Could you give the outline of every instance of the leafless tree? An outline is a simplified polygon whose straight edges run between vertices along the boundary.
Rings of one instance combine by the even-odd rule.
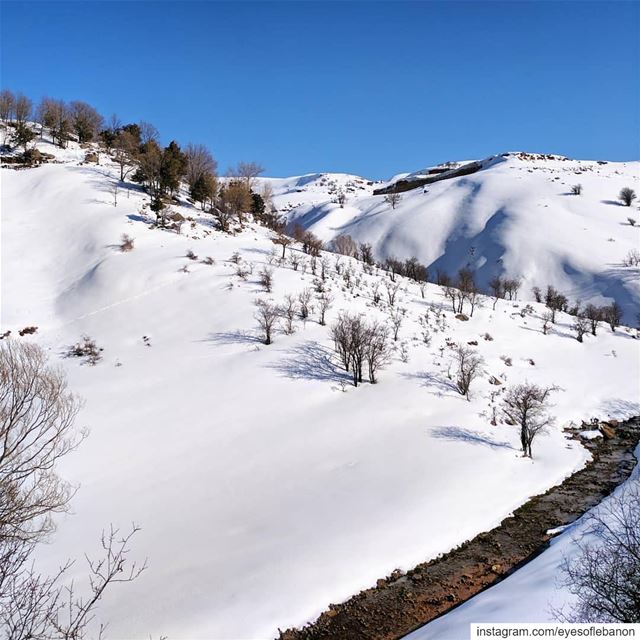
[[[391,307],[389,311],[389,316],[393,332],[393,340],[397,342],[400,328],[402,324],[404,317],[406,314],[406,309],[402,308],[397,308]]]
[[[58,460],[74,449],[85,434],[76,434],[72,429],[80,403],[68,390],[64,374],[47,366],[45,353],[36,345],[16,342],[8,338],[0,343],[0,440],[2,447],[0,454],[0,532],[8,539],[30,540],[39,539],[52,530],[51,514],[64,510],[72,493],[71,487],[51,472]]]
[[[134,580],[147,565],[128,564],[128,543],[137,530],[135,526],[129,535],[119,538],[117,528],[102,536],[104,557],[95,561],[89,560],[89,593],[87,597],[77,596],[74,585],[66,586],[61,581],[72,563],[68,562],[53,576],[42,576],[34,570],[31,560],[37,545],[54,530],[52,515],[66,510],[74,488],[61,479],[56,472],[57,463],[77,446],[87,433],[72,428],[81,402],[68,390],[65,377],[61,371],[48,366],[45,354],[37,345],[9,340],[0,343],[0,517],[0,626],[11,640],[82,640],[100,598],[110,584]]]
[[[259,274],[259,282],[266,292],[271,292],[273,287],[273,269],[267,268],[269,267],[264,267]]]
[[[109,187],[109,191],[110,193],[113,197],[113,202],[115,208],[117,205],[117,199],[119,190],[119,186],[117,182],[113,182]]]
[[[145,145],[151,142],[158,142],[159,138],[159,133],[156,127],[152,124],[148,122],[144,121],[140,121],[138,124],[140,131],[140,141],[141,145]]]
[[[289,294],[284,297],[284,302],[280,307],[280,312],[285,321],[285,333],[289,334],[289,335],[294,333],[294,320],[298,312],[298,307],[297,300],[291,295]]]
[[[31,117],[33,109],[33,104],[30,99],[22,94],[17,94],[15,98],[14,113],[16,123],[26,124],[26,123]]]
[[[396,302],[398,292],[400,288],[400,283],[396,282],[386,281],[385,284],[385,290],[386,288],[388,302],[390,307],[394,306]]]
[[[581,195],[583,188],[581,184],[576,184],[571,186],[571,194],[574,195]]]
[[[0,93],[0,120],[6,123],[13,119],[15,112],[15,96],[9,89],[3,89]]]
[[[546,335],[548,334],[550,327],[550,323],[553,323],[554,315],[553,311],[550,310],[543,312],[541,318],[543,322],[542,327],[543,334]]]
[[[229,169],[227,173],[230,177],[240,178],[246,185],[250,189],[251,189],[257,177],[266,170],[259,163],[253,162],[240,162],[237,166]]]
[[[336,236],[332,242],[334,251],[345,256],[356,257],[358,256],[358,246],[351,236],[347,234]]]
[[[217,163],[210,152],[207,147],[201,144],[195,144],[189,143],[186,147],[184,152],[187,159],[187,165],[185,179],[190,188],[193,188],[197,181],[201,179],[206,175],[215,175],[217,168]]]
[[[290,262],[294,271],[297,271],[300,264],[301,260],[300,256],[296,253],[291,253],[290,256]]]
[[[396,192],[392,192],[387,194],[384,198],[385,203],[389,204],[393,211],[401,200],[402,197],[400,193]]]
[[[301,241],[303,245],[303,251],[308,254],[312,256],[319,256],[320,252],[323,248],[323,242],[314,234],[310,231],[304,231],[302,235]]]
[[[103,117],[90,105],[85,102],[79,101],[73,101],[70,105],[70,111],[72,124],[75,132],[78,138],[79,142],[89,142],[95,139],[99,131],[103,124]]]
[[[272,337],[279,318],[279,311],[277,307],[271,303],[261,300],[256,300],[255,305],[257,309],[255,316],[262,333],[262,341],[267,345],[272,344]]]
[[[128,131],[119,131],[116,136],[113,144],[114,152],[113,158],[120,168],[120,180],[124,181],[135,166],[138,150],[136,141],[133,135]]]
[[[591,333],[595,336],[597,333],[597,328],[599,323],[603,318],[603,313],[601,308],[596,306],[590,303],[585,309],[584,315],[588,319],[590,326]]]
[[[347,198],[346,194],[343,189],[340,189],[336,192],[335,199],[336,202],[342,209],[346,203],[347,199]]]
[[[640,623],[640,482],[631,479],[622,490],[610,497],[600,506],[590,513],[586,521],[586,535],[574,540],[578,551],[570,557],[565,557],[562,565],[563,583],[575,597],[577,602],[567,610],[556,612],[558,618],[564,622],[595,623]]]
[[[548,414],[549,406],[549,399],[552,392],[557,391],[557,387],[541,387],[533,383],[525,382],[508,389],[503,399],[501,407],[502,413],[510,423],[519,427],[522,451],[525,457],[532,458],[532,445],[535,438],[554,422]]]
[[[584,334],[589,331],[590,324],[589,319],[582,315],[578,315],[574,317],[574,318],[572,327],[576,333],[576,337],[577,341],[582,343]]]
[[[282,247],[282,259],[285,260],[285,254],[286,248],[295,241],[290,237],[282,234],[277,234],[272,240],[273,243]]]
[[[603,314],[603,318],[609,325],[613,332],[619,326],[622,319],[622,310],[615,300],[612,304],[607,306],[602,309]]]
[[[454,356],[457,369],[456,386],[461,395],[465,395],[468,401],[471,383],[483,373],[484,359],[473,349],[462,344],[458,344],[454,352]]]
[[[220,203],[220,208],[225,210],[237,218],[240,225],[244,224],[244,214],[250,210],[252,201],[250,188],[245,182],[238,180],[232,180],[225,184],[221,192]]]
[[[371,245],[367,243],[360,243],[359,248],[359,252],[360,260],[366,264],[371,266],[375,263],[373,256],[373,250]]]
[[[323,326],[326,324],[326,312],[332,307],[333,298],[329,293],[323,292],[318,296],[319,324]]]
[[[369,378],[370,383],[375,384],[377,381],[376,375],[379,370],[389,363],[390,359],[390,354],[388,342],[388,334],[386,328],[378,323],[374,322],[366,328],[366,350],[365,357],[367,362]]]
[[[305,320],[309,317],[312,308],[311,301],[313,297],[313,292],[311,288],[306,288],[299,293],[298,297],[300,318]]]

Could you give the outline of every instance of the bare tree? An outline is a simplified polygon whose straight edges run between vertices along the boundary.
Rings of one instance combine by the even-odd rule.
[[[542,327],[543,334],[546,335],[548,334],[550,327],[550,323],[553,323],[554,317],[554,312],[550,310],[543,312],[541,318],[543,322]]]
[[[140,132],[140,144],[145,145],[151,142],[158,142],[159,138],[159,133],[156,127],[152,124],[148,122],[144,121],[140,121],[138,125]]]
[[[397,342],[400,328],[402,324],[404,317],[406,314],[406,309],[402,308],[395,308],[391,307],[389,311],[389,316],[391,324],[393,331],[393,340]]]
[[[535,438],[554,422],[548,414],[549,406],[549,398],[552,392],[557,391],[557,387],[541,387],[532,383],[525,382],[508,389],[503,399],[501,409],[503,414],[510,423],[519,427],[522,451],[525,457],[532,458],[532,445]]]
[[[311,302],[313,295],[312,289],[306,288],[298,294],[298,298],[300,319],[306,320],[309,316],[311,312],[312,307]]]
[[[333,298],[329,293],[323,292],[318,296],[319,324],[323,326],[326,324],[325,318],[326,316],[326,312],[332,307]]]
[[[3,89],[0,93],[0,120],[6,123],[13,119],[15,111],[15,96],[9,89]]]
[[[273,269],[267,268],[269,267],[264,267],[259,274],[259,282],[266,292],[271,292],[273,287]]]
[[[402,197],[400,193],[396,192],[392,192],[387,194],[384,198],[385,203],[389,204],[393,211],[401,200]]]
[[[618,198],[622,201],[625,206],[631,206],[632,202],[636,199],[636,194],[634,190],[628,187],[624,187],[620,192]]]
[[[387,281],[385,283],[385,287],[387,294],[388,302],[390,307],[394,306],[396,302],[398,292],[400,288],[400,283]]]
[[[558,618],[565,622],[594,623],[640,623],[640,483],[630,480],[628,485],[590,513],[586,521],[587,535],[574,541],[579,552],[563,560],[562,571],[565,585],[576,598],[575,604],[567,611],[556,612]]]
[[[464,395],[469,401],[469,395],[470,387],[474,379],[478,378],[483,373],[484,359],[473,349],[462,344],[458,344],[455,349],[454,356],[457,368],[456,386],[461,395]]]
[[[70,110],[73,127],[80,143],[89,142],[95,139],[104,121],[102,116],[90,105],[85,102],[79,101],[73,101],[70,105]]]
[[[241,162],[234,168],[230,169],[229,175],[234,177],[241,178],[246,183],[247,187],[251,188],[257,177],[266,170],[259,163],[253,162]]]
[[[39,539],[52,530],[51,514],[65,509],[72,493],[71,487],[51,472],[57,461],[76,447],[85,434],[75,434],[72,429],[80,404],[76,397],[67,390],[67,383],[62,373],[47,366],[45,353],[36,345],[8,340],[0,342],[0,440],[2,447],[0,454],[0,529],[2,537],[24,540]]]
[[[119,190],[119,186],[117,182],[113,182],[109,187],[109,191],[113,197],[113,202],[115,208],[117,205],[117,199]]]
[[[346,194],[343,189],[339,189],[336,193],[335,199],[336,203],[341,207],[339,208],[344,208],[345,203],[346,205],[347,198]]]
[[[357,244],[350,235],[344,234],[336,237],[332,242],[334,251],[345,256],[356,257],[358,256],[358,246]]]
[[[221,192],[220,201],[220,208],[225,210],[237,218],[238,222],[242,225],[244,222],[244,214],[250,210],[252,201],[250,188],[245,182],[238,180],[232,180],[225,184]]]
[[[117,133],[113,142],[114,154],[113,158],[120,168],[120,180],[124,181],[135,166],[138,150],[137,142],[132,134],[128,131],[123,130]]]
[[[603,313],[603,319],[609,324],[612,331],[614,331],[619,326],[622,319],[622,310],[615,300],[611,305],[607,306],[602,309]]]
[[[285,260],[285,252],[287,247],[295,241],[290,237],[279,233],[276,237],[272,238],[272,242],[276,245],[282,246],[282,259]]]
[[[54,530],[52,515],[66,510],[74,489],[56,474],[57,463],[75,448],[86,435],[85,431],[75,431],[73,425],[81,402],[68,391],[65,377],[61,371],[48,366],[45,353],[36,345],[7,340],[0,343],[0,521],[0,626],[11,640],[80,640],[84,638],[98,602],[110,584],[134,580],[147,565],[128,564],[129,540],[139,530],[135,526],[129,535],[118,539],[118,530],[113,528],[102,538],[104,554],[102,559],[89,562],[90,593],[87,597],[77,596],[73,583],[66,587],[61,580],[72,563],[68,562],[53,576],[42,576],[35,571],[31,562],[36,546]]]
[[[375,384],[377,381],[376,375],[379,370],[389,363],[390,359],[390,355],[388,341],[388,334],[386,328],[380,324],[375,322],[366,328],[366,350],[365,357],[367,362],[369,378],[370,383]]]
[[[285,326],[285,333],[289,334],[289,335],[294,333],[294,320],[298,312],[297,300],[291,295],[289,294],[284,297],[284,302],[280,307],[280,312],[286,323]]]
[[[584,334],[589,331],[590,324],[589,319],[582,315],[576,315],[574,319],[572,327],[576,333],[576,337],[577,341],[582,343]]]
[[[360,243],[359,248],[359,252],[360,260],[366,264],[371,266],[375,263],[373,256],[373,250],[371,245],[367,243]]]
[[[602,309],[592,304],[588,304],[586,308],[584,313],[585,317],[589,320],[590,328],[592,335],[596,336],[597,332],[597,328],[599,323],[603,318],[603,314]]]
[[[217,168],[217,163],[206,146],[199,144],[195,144],[189,143],[186,147],[185,152],[187,163],[185,178],[190,189],[193,189],[197,182],[203,179],[205,175],[215,175]]]
[[[279,318],[279,311],[277,307],[271,303],[260,300],[256,300],[255,305],[257,309],[255,316],[262,333],[262,341],[267,345],[272,344],[272,337]]]

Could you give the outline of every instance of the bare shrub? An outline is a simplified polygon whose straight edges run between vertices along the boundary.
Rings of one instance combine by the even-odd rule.
[[[469,401],[469,395],[470,387],[474,379],[478,378],[483,373],[484,359],[473,349],[460,344],[456,346],[454,354],[455,360],[457,367],[456,386],[461,395],[464,395]]]
[[[622,261],[623,266],[628,267],[636,267],[640,265],[640,251],[635,248],[629,251]]]
[[[128,252],[134,250],[134,239],[127,234],[122,234],[121,239],[120,247],[120,251],[124,252]]]
[[[282,247],[282,259],[285,260],[285,252],[287,247],[295,241],[287,235],[279,234],[275,237],[271,239],[274,244]]]
[[[259,327],[262,333],[262,341],[267,345],[271,344],[274,330],[276,328],[279,317],[279,311],[277,307],[271,303],[261,300],[256,300],[255,303],[257,310],[254,316],[258,322]]]
[[[577,185],[572,185],[571,190],[571,194],[574,195],[581,195],[583,188],[581,184],[575,184]]]
[[[396,341],[398,340],[398,336],[404,317],[406,314],[406,309],[402,308],[391,308],[389,313],[389,317],[391,324],[393,332],[393,340]]]
[[[184,256],[190,260],[195,261],[199,258],[198,257],[193,251],[194,250],[189,249]]]
[[[611,305],[602,308],[603,318],[609,325],[613,332],[619,326],[622,319],[622,310],[618,304],[615,300]]]
[[[519,427],[522,451],[525,457],[532,458],[532,445],[535,438],[554,422],[548,414],[550,393],[557,391],[557,387],[541,387],[532,383],[525,382],[508,389],[503,399],[501,407],[502,413],[510,423]]]
[[[631,206],[632,202],[636,199],[636,194],[634,190],[628,187],[622,188],[619,194],[618,199],[622,201],[625,206]]]
[[[83,358],[87,364],[94,366],[102,359],[103,348],[98,347],[95,340],[86,335],[82,337],[81,341],[72,346],[67,350],[66,355],[68,357],[72,357]]]

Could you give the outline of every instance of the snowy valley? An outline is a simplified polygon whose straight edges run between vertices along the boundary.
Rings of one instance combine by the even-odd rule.
[[[64,150],[42,140],[37,147],[55,159],[38,167],[1,169],[1,332],[18,341],[34,340],[66,372],[71,390],[85,401],[77,422],[91,430],[85,442],[61,462],[60,473],[77,487],[71,513],[58,516],[56,536],[38,551],[38,567],[52,573],[67,558],[82,558],[108,523],[141,525],[132,554],[150,562],[138,581],[112,589],[101,602],[98,619],[109,621],[109,635],[118,638],[275,638],[280,630],[313,621],[330,603],[340,602],[398,568],[405,571],[495,526],[530,497],[546,491],[586,464],[591,453],[566,431],[580,432],[582,421],[622,419],[638,415],[640,266],[630,259],[639,246],[638,209],[615,202],[622,187],[637,186],[640,163],[583,161],[516,153],[492,157],[477,172],[405,190],[394,207],[374,191],[427,173],[401,174],[387,184],[339,173],[255,180],[256,190],[269,183],[276,209],[287,218],[289,233],[298,225],[331,247],[339,235],[371,246],[376,265],[326,250],[305,254],[302,243],[273,244],[278,235],[249,217],[243,227],[227,234],[180,188],[170,210],[184,219],[175,229],[158,228],[141,185],[119,181],[119,168],[102,149],[73,142]],[[389,349],[372,384],[366,380],[356,386],[336,351],[331,329],[345,312],[386,329]],[[499,408],[508,388],[527,382],[552,387],[553,425],[535,439],[532,459],[522,457],[517,427],[505,423]],[[577,340],[575,317],[559,309],[551,322],[544,302],[536,302],[531,288],[557,287],[572,303],[620,306],[624,320],[614,330],[602,320]],[[436,274],[454,276],[465,267],[475,272],[481,291],[455,313],[446,287],[436,283]],[[429,270],[429,283],[391,273],[379,261],[414,257]],[[479,375],[471,381],[467,398],[457,385],[457,349],[478,355]],[[520,279],[520,288],[510,297],[491,296],[489,282],[497,276]],[[94,365],[71,352],[85,335],[99,348]],[[271,344],[265,344],[264,308],[274,310]],[[83,567],[78,563],[69,573],[83,583]],[[89,151],[98,152],[99,164],[85,161]]]

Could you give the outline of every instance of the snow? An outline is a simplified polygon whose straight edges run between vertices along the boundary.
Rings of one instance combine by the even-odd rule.
[[[416,256],[434,275],[438,269],[453,275],[462,267],[471,266],[483,288],[496,274],[523,278],[522,297],[531,298],[531,287],[553,285],[574,300],[604,304],[616,300],[622,306],[627,323],[635,323],[640,300],[640,268],[623,267],[622,262],[628,252],[640,245],[640,227],[629,225],[627,218],[640,219],[637,202],[631,207],[624,207],[616,200],[621,188],[630,186],[640,193],[640,163],[584,161],[516,152],[483,160],[483,169],[473,174],[428,184],[426,194],[421,187],[404,193],[400,202],[393,210],[382,196],[357,192],[347,199],[348,208],[342,209],[330,199],[297,203],[286,193],[281,194],[280,201],[292,206],[287,219],[310,229],[326,242],[341,234],[349,234],[357,241],[371,244],[378,258]],[[570,195],[570,189],[575,183],[583,186],[582,196]],[[425,170],[401,177],[419,177]]]
[[[111,637],[143,638],[165,634],[172,638],[272,638],[279,629],[313,620],[329,603],[343,600],[396,568],[406,569],[447,550],[499,522],[532,495],[545,491],[585,464],[589,454],[577,441],[565,439],[561,426],[594,416],[620,418],[639,413],[640,344],[633,329],[601,330],[581,344],[573,337],[568,316],[561,314],[550,335],[541,334],[541,305],[521,316],[525,303],[500,301],[493,312],[489,300],[467,323],[454,319],[439,287],[428,284],[423,301],[416,285],[402,279],[401,305],[408,311],[399,335],[410,357],[407,363],[397,354],[376,385],[353,386],[332,359],[329,331],[310,318],[291,337],[278,332],[269,348],[257,340],[253,301],[257,298],[280,300],[313,285],[314,275],[276,264],[269,232],[255,225],[232,237],[214,230],[210,216],[187,204],[174,208],[189,218],[180,234],[151,228],[143,205],[149,198],[134,185],[120,191],[116,207],[109,189],[118,172],[103,154],[100,166],[81,164],[84,153],[73,146],[62,154],[43,143],[44,150],[57,153],[62,162],[27,170],[2,169],[1,327],[14,335],[26,325],[39,327],[33,338],[68,375],[70,386],[85,401],[77,425],[91,427],[90,437],[62,463],[60,474],[79,486],[71,514],[59,517],[57,534],[41,552],[38,566],[51,572],[67,557],[81,559],[73,568],[80,580],[83,552],[95,552],[101,529],[112,523],[125,529],[133,520],[143,528],[134,541],[134,557],[149,557],[149,569],[134,583],[116,587],[102,599],[98,619],[108,622]],[[557,425],[535,443],[533,462],[519,456],[517,432],[505,424],[490,426],[492,386],[486,376],[473,386],[469,403],[452,389],[446,374],[451,357],[444,340],[477,341],[489,374],[502,378],[503,386],[526,380],[563,388],[554,396]],[[363,275],[361,263],[342,258],[360,284],[351,291],[335,272],[335,256],[328,255],[333,306],[326,316],[329,324],[345,309],[384,319],[386,314],[371,304],[371,291],[384,274]],[[286,198],[327,199],[322,173],[301,178],[271,179],[275,190],[304,189]],[[93,368],[63,355],[85,333],[104,348],[104,360]],[[431,306],[444,308],[447,326],[424,345],[417,318]],[[236,251],[255,269],[246,282],[237,277],[230,256]],[[271,261],[275,284],[272,294],[261,293],[257,273]],[[116,248],[124,232],[135,238],[135,250],[124,254]],[[187,250],[216,259],[215,266],[185,258]],[[327,175],[346,188],[356,178]],[[555,243],[551,230],[543,235],[548,246]],[[510,368],[500,357],[512,357]]]
[[[555,622],[554,612],[574,603],[574,598],[562,583],[561,567],[564,559],[572,559],[578,552],[577,539],[587,544],[595,539],[588,523],[588,513],[582,518],[564,529],[560,535],[552,540],[548,549],[522,568],[495,586],[481,593],[444,616],[426,625],[408,636],[408,640],[456,640],[468,637],[470,623],[513,622]],[[620,496],[632,486],[640,485],[640,468],[638,464],[629,479],[614,492],[613,496]],[[640,446],[635,450],[636,457],[640,457]],[[602,504],[611,501],[611,495]]]

